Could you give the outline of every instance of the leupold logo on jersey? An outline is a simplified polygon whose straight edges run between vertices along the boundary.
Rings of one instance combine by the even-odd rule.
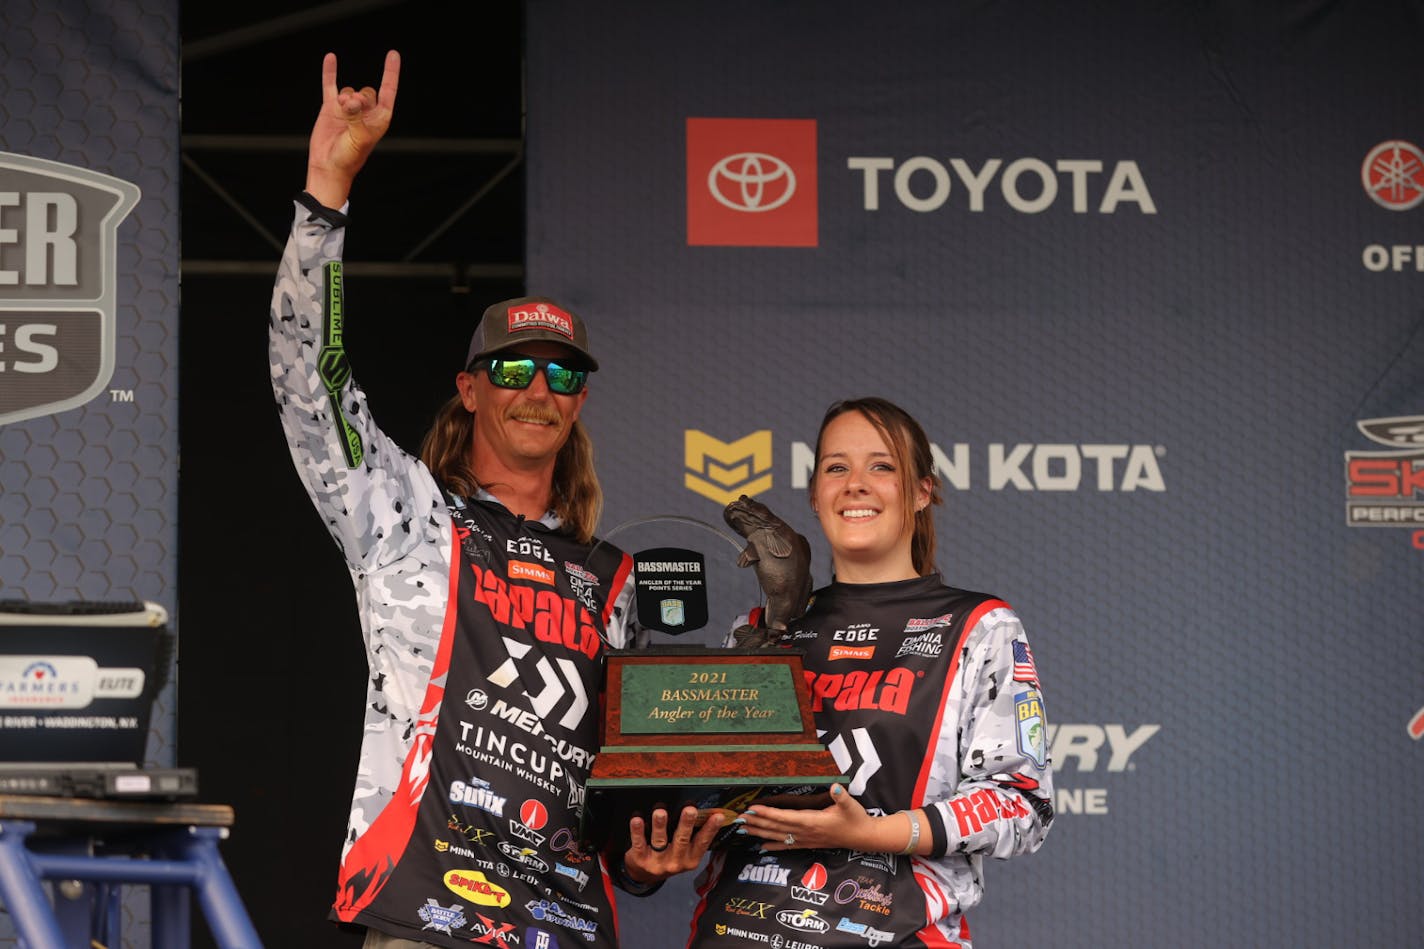
[[[1396,449],[1392,451],[1349,451],[1345,452],[1347,491],[1347,523],[1353,527],[1424,527],[1424,415],[1409,417],[1397,417],[1357,420],[1357,427],[1369,440]]]
[[[751,498],[772,488],[772,434],[770,430],[760,430],[731,443],[724,442],[699,430],[685,430],[685,488],[724,506],[744,494]]]
[[[754,246],[817,246],[818,240],[816,121],[801,119],[756,119],[688,118],[686,128],[687,190],[687,241],[689,245]]]
[[[114,372],[116,345],[117,227],[139,201],[140,190],[132,183],[75,166],[0,151],[0,424],[51,414],[84,404],[104,389]]]

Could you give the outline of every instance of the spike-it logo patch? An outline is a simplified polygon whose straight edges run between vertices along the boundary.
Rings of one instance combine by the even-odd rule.
[[[772,488],[772,430],[761,430],[729,443],[701,431],[690,429],[685,431],[685,465],[684,482],[686,488],[722,506],[730,503],[742,495],[753,497]]]
[[[113,375],[116,360],[117,266],[117,229],[141,198],[140,189],[132,183],[76,166],[0,151],[0,425],[59,412],[82,405],[104,391]]]
[[[817,130],[815,119],[779,119],[689,118],[686,125],[687,199],[687,244],[694,246],[784,246],[813,247],[818,245]]]

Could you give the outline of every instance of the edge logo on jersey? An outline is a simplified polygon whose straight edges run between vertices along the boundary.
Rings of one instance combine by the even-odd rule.
[[[686,125],[687,197],[687,243],[692,246],[788,246],[811,247],[818,246],[817,121],[806,119],[688,118]]]

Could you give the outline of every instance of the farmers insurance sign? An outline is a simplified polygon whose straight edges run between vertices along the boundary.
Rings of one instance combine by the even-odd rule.
[[[115,365],[116,233],[119,225],[138,202],[141,192],[135,184],[72,165],[0,152],[0,424],[56,413],[83,404],[102,391],[111,378]]]

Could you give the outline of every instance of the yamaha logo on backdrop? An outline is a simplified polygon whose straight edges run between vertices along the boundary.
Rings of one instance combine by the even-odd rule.
[[[1400,140],[1390,140],[1377,145],[1367,155],[1361,167],[1362,184],[1366,192],[1375,203],[1389,210],[1400,211],[1412,209],[1424,200],[1424,152],[1411,143]]]
[[[103,391],[112,376],[116,359],[117,228],[141,197],[139,188],[131,183],[76,166],[0,151],[0,424],[52,414],[82,405]]]

